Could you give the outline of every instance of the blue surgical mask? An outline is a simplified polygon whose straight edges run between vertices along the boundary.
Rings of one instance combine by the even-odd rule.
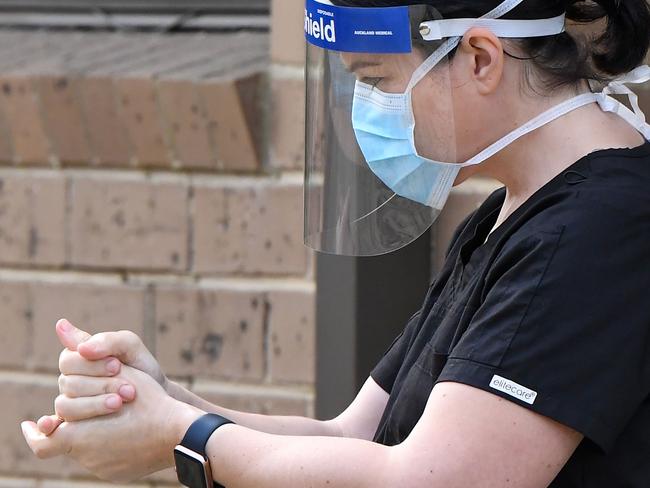
[[[396,194],[436,209],[442,210],[462,165],[432,161],[418,155],[414,139],[415,120],[413,115],[410,91],[405,93],[391,94],[385,93],[370,85],[357,81],[355,88],[352,111],[352,123],[359,146],[370,168],[376,176]]]

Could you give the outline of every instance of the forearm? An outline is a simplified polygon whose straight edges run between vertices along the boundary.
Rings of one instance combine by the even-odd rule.
[[[175,399],[210,413],[215,413],[223,416],[238,424],[254,430],[271,434],[299,436],[326,436],[343,437],[342,432],[338,424],[332,420],[322,421],[305,417],[295,416],[264,415],[233,410],[222,407],[211,403],[191,392],[174,382],[169,382],[168,393]]]
[[[333,488],[337,487],[358,488],[385,486],[397,486],[404,482],[393,460],[394,448],[364,440],[347,438],[280,436],[259,432],[237,425],[228,424],[218,429],[209,440],[207,450],[214,479],[228,488],[283,488],[288,487]]]

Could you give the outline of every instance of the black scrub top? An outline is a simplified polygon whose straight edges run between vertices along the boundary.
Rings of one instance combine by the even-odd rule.
[[[542,187],[490,234],[505,198],[505,187],[496,191],[458,227],[447,251],[445,264],[429,289],[422,307],[408,322],[370,374],[390,396],[373,441],[390,446],[404,441],[422,414],[433,386],[438,382],[453,381],[477,387],[553,419],[582,433],[586,436],[553,483],[552,488],[650,488],[650,142],[633,149],[604,149],[582,158]]]

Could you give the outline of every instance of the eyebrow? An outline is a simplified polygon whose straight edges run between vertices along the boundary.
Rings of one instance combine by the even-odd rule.
[[[347,69],[349,72],[355,72],[360,69],[371,67],[379,66],[383,63],[376,62],[364,61],[356,61],[351,64]]]

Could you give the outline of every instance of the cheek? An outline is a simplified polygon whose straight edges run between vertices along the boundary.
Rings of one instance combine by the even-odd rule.
[[[500,110],[498,106],[488,105],[466,85],[452,87],[439,83],[427,82],[423,81],[413,92],[414,113],[416,122],[415,135],[416,148],[421,156],[437,161],[461,163],[470,159],[503,135]]]
[[[415,128],[415,143],[419,154],[426,158],[443,162],[458,162],[455,111],[451,91],[448,84],[428,77],[418,84],[413,91],[413,106],[416,123]]]

